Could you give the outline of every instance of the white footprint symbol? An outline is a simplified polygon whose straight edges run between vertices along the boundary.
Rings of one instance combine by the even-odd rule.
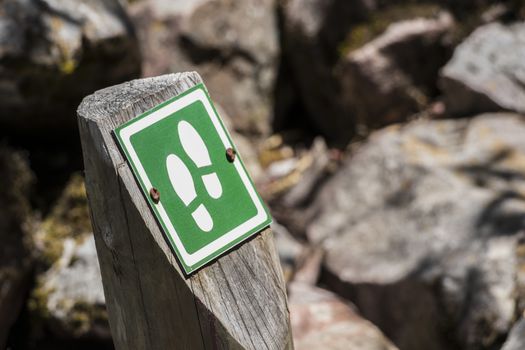
[[[174,190],[187,207],[197,196],[193,178],[189,170],[182,160],[176,154],[170,154],[166,160],[166,164],[170,181]],[[186,153],[195,164],[199,168],[212,165],[211,160],[206,145],[198,133],[192,125],[184,120],[178,123],[178,133],[183,148]],[[213,229],[213,220],[207,208],[202,203],[192,212],[192,216],[200,229],[203,231],[208,232]],[[203,183],[209,195],[215,199],[219,198],[222,194],[222,186],[216,173],[214,172],[202,176]]]

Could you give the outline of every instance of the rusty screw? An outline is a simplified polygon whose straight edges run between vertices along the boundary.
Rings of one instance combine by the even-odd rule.
[[[152,187],[149,192],[151,198],[155,204],[158,204],[160,200],[160,192],[154,187]]]
[[[227,159],[230,163],[234,162],[236,155],[236,151],[232,148],[228,148],[226,151],[226,157]]]

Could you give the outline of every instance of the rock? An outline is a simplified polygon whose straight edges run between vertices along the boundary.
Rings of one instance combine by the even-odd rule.
[[[450,32],[453,24],[449,14],[438,15],[441,9],[440,4],[407,4],[402,2],[386,3],[356,0],[351,1],[291,0],[281,5],[284,19],[283,40],[286,62],[299,94],[298,98],[307,112],[299,121],[309,117],[315,128],[327,138],[329,144],[345,146],[356,133],[362,133],[361,126],[372,127],[408,117],[410,112],[416,110],[437,92],[434,81],[439,69],[449,58],[450,45],[442,39]],[[281,116],[276,116],[279,124],[286,124]],[[378,98],[386,101],[384,106]],[[277,110],[287,110],[279,106]]]
[[[18,316],[30,284],[30,273],[32,268],[31,243],[27,234],[30,228],[31,218],[31,210],[29,202],[29,195],[30,187],[34,179],[28,165],[28,161],[24,155],[2,145],[0,149],[0,176],[2,180],[2,189],[0,193],[0,239],[1,243],[0,248],[0,348],[5,348],[8,332]]]
[[[323,247],[325,251],[321,281],[339,294],[354,302],[364,316],[375,324],[402,349],[476,349],[497,346],[501,338],[510,330],[518,300],[516,279],[517,259],[515,251],[519,234],[525,227],[525,123],[522,116],[513,114],[485,114],[469,120],[416,121],[404,126],[392,126],[373,134],[320,190],[309,212],[311,219],[307,234],[310,241]]]
[[[260,163],[258,157],[257,151],[253,141],[247,137],[235,131],[232,119],[230,117],[222,107],[221,105],[215,103],[215,107],[220,117],[230,134],[236,148],[237,154],[240,155],[247,170],[250,176],[256,185],[265,177]]]
[[[285,155],[284,159],[272,162],[266,171],[271,171],[271,164],[280,164],[288,159],[294,160],[294,169],[285,176],[273,179],[266,176],[267,182],[260,186],[262,194],[269,203],[274,219],[281,223],[296,237],[305,240],[305,232],[307,224],[306,215],[306,210],[319,189],[333,174],[339,163],[338,157],[342,152],[328,148],[323,138],[317,137],[313,141],[309,148],[289,149],[293,153]],[[274,150],[275,154],[279,149],[286,150],[287,146]],[[267,151],[262,153],[271,159]]]
[[[323,181],[329,176],[329,168],[331,164],[331,160],[330,153],[324,140],[318,137],[314,141],[311,147],[305,156],[308,161],[308,166],[302,171],[300,180],[283,195],[280,202],[287,208],[297,208],[306,206],[311,199],[312,195]]]
[[[100,271],[97,256],[94,238],[91,234],[79,239],[66,238],[63,242],[63,251],[61,257],[47,272],[40,276],[36,291],[34,295],[33,303],[40,303],[39,307],[43,309],[45,327],[56,337],[62,339],[83,339],[87,338],[111,342],[111,338]]]
[[[350,51],[338,66],[342,88],[342,100],[346,110],[353,115],[356,122],[362,128],[376,127],[404,120],[412,114],[424,108],[429,102],[430,97],[435,95],[435,84],[439,68],[443,66],[450,56],[450,43],[446,40],[455,25],[449,13],[441,12],[434,18],[418,18],[394,23],[389,26],[384,33],[362,47]]]
[[[245,166],[250,176],[256,185],[264,178],[264,173],[259,162],[256,151],[250,139],[237,132],[230,132],[230,136],[235,144],[237,150],[240,155]]]
[[[269,131],[272,95],[278,56],[277,26],[273,0],[233,0],[200,0],[189,3],[183,0],[170,1],[160,0],[151,0],[131,5],[132,16],[140,37],[144,59],[143,71],[145,76],[152,76],[181,71],[198,70],[205,82],[213,99],[219,103],[231,117],[235,129],[246,134],[262,135]]]
[[[525,23],[520,22],[510,25],[505,25],[498,23],[491,23],[477,29],[462,43],[457,47],[451,60],[441,71],[440,83],[448,110],[451,114],[464,116],[477,113],[504,110],[525,113],[525,62],[523,58],[525,54]]]
[[[319,248],[315,248],[309,247],[308,251],[304,253],[305,257],[302,260],[300,264],[296,269],[293,276],[293,283],[299,283],[312,285],[316,285],[318,282],[321,270],[321,265],[323,257],[323,250]]]
[[[275,242],[284,276],[286,282],[290,281],[301,259],[305,253],[306,249],[303,244],[296,240],[285,227],[274,221],[271,226],[274,234]]]
[[[520,17],[520,10],[525,4],[522,0],[501,0],[496,2],[488,0],[464,0],[460,1],[450,0],[445,0],[443,3],[453,12],[456,17],[464,21],[472,20],[478,16],[483,20],[487,20],[484,17],[488,11],[501,12],[504,7],[509,14],[504,17],[511,17],[508,19],[515,19]]]
[[[397,349],[374,325],[360,317],[351,306],[330,292],[310,285],[298,283],[292,283],[289,287],[289,301],[290,315],[295,349],[322,349],[333,350],[337,349],[354,350],[393,350]]]
[[[518,321],[512,328],[504,344],[500,350],[521,350],[525,348],[525,320],[522,316]]]
[[[92,232],[85,187],[83,177],[78,173],[74,173],[70,178],[56,202],[48,215],[43,221],[40,228],[36,232],[34,236],[34,241],[39,263],[43,269],[47,269],[60,259],[63,254],[63,244],[65,239],[70,238],[83,240],[84,235],[88,235]]]
[[[286,209],[292,207],[296,208],[304,205],[309,201],[309,197],[325,176],[331,160],[330,153],[323,138],[317,137],[309,148],[303,146],[299,146],[294,149],[289,145],[282,143],[282,139],[280,135],[275,135],[264,142],[260,154],[261,162],[265,168],[265,185],[262,192],[267,198],[280,209]],[[273,142],[273,140],[278,139],[279,144],[268,148],[267,144]],[[282,213],[285,218],[287,213]]]
[[[345,143],[354,131],[354,121],[350,115],[346,115],[338,98],[339,94],[339,88],[332,69],[337,61],[337,47],[346,34],[350,26],[354,22],[366,19],[375,6],[370,2],[358,0],[346,1],[331,0],[327,1],[317,0],[290,0],[281,3],[282,20],[283,52],[291,80],[293,81],[298,94],[296,98],[306,111],[306,115],[296,119],[301,121],[308,118],[316,129],[332,141]],[[282,119],[293,118],[288,115],[277,115],[278,124],[288,124]],[[284,113],[290,113],[290,107],[277,106]],[[292,104],[294,99],[288,96],[285,103]],[[286,85],[290,82],[282,80]]]
[[[136,77],[139,73],[140,61],[137,42],[134,37],[132,28],[123,8],[118,0],[45,0],[38,1],[20,0],[5,0],[0,5],[0,126],[21,133],[28,130],[41,134],[43,127],[50,130],[60,128],[76,128],[75,110],[83,96],[97,89]]]
[[[78,174],[74,174],[49,215],[44,221],[35,238],[40,266],[37,282],[29,303],[30,317],[40,322],[41,333],[50,334],[52,338],[63,340],[91,340],[101,341],[111,344],[111,339],[99,266],[96,251],[94,238],[92,233],[83,178]]]

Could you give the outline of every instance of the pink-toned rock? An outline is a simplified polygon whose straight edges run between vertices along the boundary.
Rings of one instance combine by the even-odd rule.
[[[360,317],[351,306],[330,292],[307,284],[293,283],[289,287],[289,305],[295,349],[299,350],[303,349],[344,350],[393,350],[397,349],[374,325]]]

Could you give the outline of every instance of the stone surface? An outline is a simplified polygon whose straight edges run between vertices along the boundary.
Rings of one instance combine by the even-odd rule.
[[[274,220],[271,226],[274,233],[275,244],[276,246],[284,277],[286,282],[290,281],[298,265],[306,252],[306,247],[294,238],[286,228]]]
[[[315,128],[333,141],[345,143],[354,131],[354,122],[351,115],[346,115],[338,98],[339,94],[339,87],[334,76],[333,68],[338,59],[337,47],[348,31],[350,26],[357,21],[362,21],[366,19],[375,6],[372,2],[358,0],[346,1],[331,0],[327,1],[319,0],[291,0],[280,3],[283,18],[282,31],[283,40],[284,70],[288,72],[288,80],[292,80],[290,91],[297,91],[295,97],[300,105],[304,106],[305,115],[296,118],[302,123],[304,119],[309,119]],[[284,115],[276,115],[279,124],[288,124],[281,119],[292,118],[290,113],[294,113],[290,106],[278,106]],[[285,101],[278,101],[278,103],[293,104],[294,97],[287,97]],[[289,82],[279,82],[279,86]]]
[[[38,254],[39,267],[36,286],[32,293],[29,303],[30,316],[38,322],[44,333],[50,333],[54,338],[63,340],[84,339],[111,342],[111,340],[99,265],[90,223],[83,177],[78,174],[74,174],[49,215],[43,222],[42,226],[35,236],[35,243]]]
[[[111,335],[109,327],[99,265],[93,236],[89,234],[81,239],[66,238],[63,242],[63,254],[48,271],[39,277],[39,283],[37,287],[41,298],[46,298],[39,300],[44,308],[45,326],[55,337],[63,339],[75,338],[79,339],[86,338],[111,341]]]
[[[525,23],[519,22],[511,25],[496,23],[488,24],[477,29],[462,43],[457,47],[451,60],[442,70],[440,81],[448,111],[452,114],[464,116],[477,113],[504,110],[525,113],[525,62],[523,58],[525,54]]]
[[[289,287],[289,305],[295,349],[360,350],[393,350],[397,349],[374,325],[360,317],[352,307],[329,291],[311,285],[298,283],[292,283]]]
[[[384,33],[365,45],[349,52],[338,65],[339,78],[341,82],[341,98],[346,110],[351,114],[361,129],[380,126],[406,120],[408,116],[424,108],[435,93],[435,84],[439,68],[443,66],[450,55],[450,43],[446,40],[455,25],[450,13],[440,12],[434,17],[427,18],[423,17],[394,23],[389,26]]]
[[[361,126],[372,127],[404,118],[427,102],[428,97],[436,94],[435,79],[438,70],[449,57],[450,45],[443,40],[453,25],[450,15],[439,15],[441,8],[439,3],[409,4],[401,1],[390,3],[356,0],[351,1],[291,0],[283,2],[283,47],[285,69],[297,90],[299,103],[305,107],[304,116],[294,116],[295,110],[278,105],[278,110],[284,115],[277,115],[277,124],[286,124],[282,119],[295,117],[298,123],[306,118],[313,124],[313,128],[324,135],[330,144],[345,145],[357,133],[364,133]],[[293,98],[287,95],[277,102],[292,104]]]
[[[5,0],[0,5],[0,125],[6,130],[20,133],[25,130],[42,132],[43,126],[50,130],[60,128],[76,128],[75,110],[83,96],[99,88],[129,79],[138,75],[140,70],[138,46],[124,9],[118,0],[44,0],[40,1],[18,0]]]
[[[191,6],[186,0],[167,1],[163,0],[153,0],[135,3],[132,7],[132,17],[138,31],[143,53],[143,72],[145,76],[154,76],[167,73],[197,70],[202,77],[213,99],[221,105],[232,119],[235,129],[244,133],[261,135],[268,132],[273,88],[278,57],[277,26],[273,0],[254,1],[236,0],[203,0],[191,2]]]
[[[321,281],[356,304],[362,314],[380,328],[402,349],[447,349],[454,347],[476,349],[494,347],[511,328],[517,303],[516,286],[516,242],[525,225],[525,123],[522,116],[511,114],[487,114],[468,120],[416,121],[404,126],[393,126],[373,134],[345,163],[335,176],[321,189],[309,212],[311,219],[307,232],[309,240],[325,248],[324,272]]]
[[[240,133],[235,131],[235,128],[231,119],[224,109],[219,104],[215,103],[215,107],[221,119],[229,132],[237,151],[238,155],[240,155],[247,170],[251,178],[256,185],[265,177],[264,173],[258,158],[257,150],[252,141],[252,139]]]
[[[17,318],[30,284],[30,272],[32,267],[31,244],[27,232],[30,228],[31,212],[29,201],[30,186],[34,180],[26,158],[23,154],[1,145],[0,150],[0,175],[2,182],[0,193],[0,239],[1,243],[0,248],[0,348],[4,348],[9,330]]]
[[[525,321],[522,316],[516,323],[512,328],[504,344],[500,350],[521,350],[525,348]]]

